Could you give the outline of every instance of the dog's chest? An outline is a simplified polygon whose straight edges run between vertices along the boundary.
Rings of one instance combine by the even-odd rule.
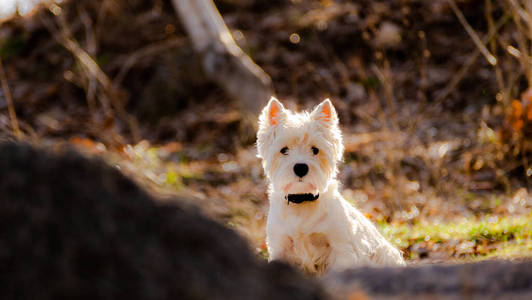
[[[313,233],[309,234],[298,233],[293,235],[286,235],[284,241],[283,250],[286,260],[299,266],[309,273],[314,273],[321,274],[327,269],[328,263],[328,259],[331,253],[331,247],[329,241],[324,233]]]

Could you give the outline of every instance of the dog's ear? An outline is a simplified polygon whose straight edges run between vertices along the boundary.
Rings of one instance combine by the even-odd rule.
[[[335,160],[339,161],[342,159],[344,148],[343,149],[342,135],[341,131],[339,127],[339,122],[337,114],[335,109],[333,105],[329,99],[324,99],[311,113],[311,119],[318,122],[325,128],[328,130],[328,134],[332,140],[332,144],[335,155]]]
[[[338,117],[335,109],[331,101],[328,98],[323,101],[312,111],[311,116],[313,120],[317,120],[321,122],[321,124],[328,128],[330,128],[338,125]]]
[[[259,126],[262,128],[266,128],[273,125],[277,125],[280,121],[281,122],[285,113],[284,111],[284,107],[275,97],[271,97],[268,103],[262,111],[261,115],[259,119]]]
[[[259,129],[257,133],[257,141],[258,157],[264,158],[266,157],[266,153],[270,145],[273,144],[273,139],[275,138],[275,134],[278,124],[282,123],[286,117],[286,113],[283,106],[275,97],[271,97],[267,105],[263,109],[259,118]],[[265,161],[263,159],[263,164]]]

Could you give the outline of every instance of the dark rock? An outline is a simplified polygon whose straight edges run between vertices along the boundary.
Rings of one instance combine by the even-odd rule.
[[[196,209],[190,207],[158,203],[150,196],[117,170],[96,159],[88,159],[71,150],[53,153],[26,145],[6,143],[0,145],[0,294],[3,299],[317,299],[324,298],[319,285],[283,264],[267,264],[258,260],[241,237],[231,230],[205,217]]]
[[[361,289],[373,299],[381,299],[393,297],[401,299],[526,299],[532,299],[532,261],[516,263],[505,261],[488,261],[484,262],[456,265],[433,265],[415,266],[404,268],[362,268],[346,271],[342,273],[332,274],[324,279],[331,292],[340,298],[353,293],[359,293]]]

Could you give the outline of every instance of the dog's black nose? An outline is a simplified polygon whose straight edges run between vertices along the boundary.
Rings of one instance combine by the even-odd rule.
[[[307,174],[309,169],[307,164],[300,163],[296,163],[298,164],[295,164],[293,169],[295,174],[299,177],[303,177]]]

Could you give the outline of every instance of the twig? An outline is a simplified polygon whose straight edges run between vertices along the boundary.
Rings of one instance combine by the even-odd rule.
[[[492,0],[485,0],[485,17],[487,21],[488,25],[488,32],[496,32],[496,26],[492,15],[493,11]],[[495,67],[495,73],[497,85],[500,92],[503,93],[505,86],[503,74],[500,64]],[[491,51],[496,54],[497,44],[496,39],[491,39],[488,43]],[[503,103],[507,103],[504,98],[503,97]],[[503,96],[504,97],[504,93]]]
[[[104,92],[110,99],[112,105],[122,119],[128,124],[133,140],[137,142],[140,138],[140,130],[136,121],[125,109],[119,98],[120,98],[120,91],[98,65],[94,60],[76,41],[72,33],[68,28],[65,17],[61,14],[57,14],[57,18],[61,29],[57,29],[48,21],[43,19],[43,22],[56,40],[68,50],[72,53],[72,54],[88,73],[90,78],[94,78],[102,87]],[[100,97],[103,107],[109,107],[106,96]]]
[[[477,51],[469,57],[466,62],[459,71],[453,78],[450,82],[435,99],[435,103],[439,103],[445,99],[456,87],[462,80],[464,76],[468,73],[469,69],[473,64],[476,60],[480,54],[480,49],[477,48]],[[483,39],[482,44],[489,42],[495,35],[502,25],[506,23],[509,18],[509,14],[505,14],[505,15],[501,17],[495,26],[494,30],[491,32]]]
[[[97,84],[96,80],[92,77],[89,77],[86,89],[86,95],[88,107],[91,114],[95,112],[96,110],[96,102],[95,100],[96,96]],[[108,108],[104,108],[104,110],[106,109]]]
[[[102,85],[105,90],[113,87],[111,81],[90,56],[78,43],[73,40],[73,36],[66,23],[66,21],[60,13],[57,17],[59,21],[61,28],[56,28],[49,20],[44,18],[42,19],[43,23],[50,33],[51,33],[55,40],[73,54],[76,59],[87,72],[91,76]],[[103,108],[111,106],[106,103],[101,104],[105,107]]]
[[[530,37],[529,33],[532,25],[528,16],[528,13],[523,10],[515,1],[510,1],[511,7],[514,13],[513,16],[514,23],[516,26],[518,34],[516,38],[519,49],[520,54],[518,58],[526,78],[528,81],[528,85],[532,87],[532,75],[531,60],[530,56],[531,52],[528,45]],[[521,22],[521,18],[526,22],[525,27]]]
[[[140,131],[135,120],[125,109],[120,101],[116,98],[119,97],[119,92],[113,83],[90,56],[90,55],[81,48],[78,43],[71,39],[65,39],[63,44],[80,62],[84,66],[91,76],[97,80],[102,86],[105,91],[109,94],[112,105],[115,108],[122,119],[127,122],[130,128],[133,140],[138,141],[140,138]],[[103,99],[106,97],[99,97]]]
[[[93,27],[93,25],[92,21],[90,17],[86,11],[78,7],[80,19],[83,24],[85,28],[85,48],[87,52],[88,53],[92,56],[96,55],[96,54],[98,50],[98,44]]]
[[[453,11],[457,17],[459,21],[465,29],[477,47],[486,59],[491,65],[497,65],[497,60],[489,51],[484,45],[484,44],[480,39],[472,27],[468,23],[463,14],[459,9],[456,4],[454,0],[448,0]]]
[[[15,136],[18,139],[22,138],[22,134],[19,128],[18,121],[15,110],[12,97],[10,92],[5,71],[3,65],[2,59],[0,56],[0,79],[4,96],[8,106],[8,111],[10,118],[12,129]]]
[[[526,22],[528,26],[532,26],[532,22],[530,17],[528,13],[523,10],[519,4],[514,1],[516,0],[508,0],[508,1],[512,7],[522,19]]]

